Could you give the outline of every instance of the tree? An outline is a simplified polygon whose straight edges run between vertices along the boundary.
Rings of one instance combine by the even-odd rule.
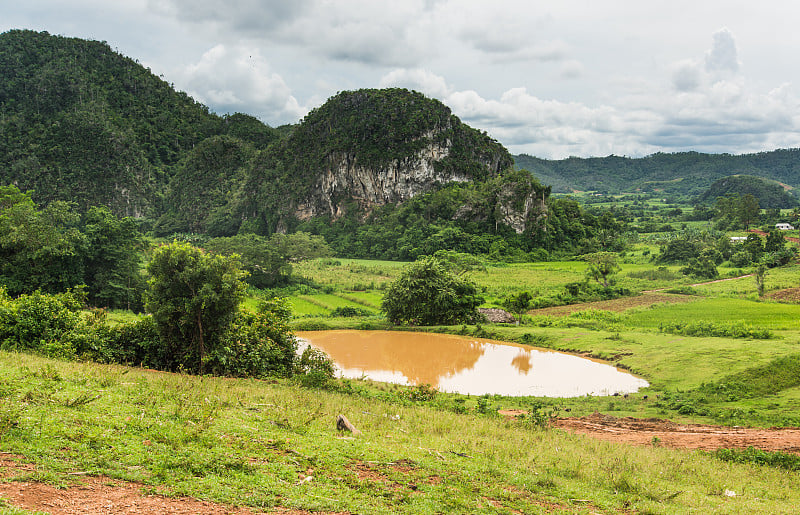
[[[525,313],[530,308],[533,298],[529,291],[522,291],[507,297],[503,302],[504,307],[517,315],[517,320],[516,324],[519,325],[519,321],[523,313]]]
[[[440,260],[431,256],[425,256],[406,267],[398,278],[389,285],[383,299],[381,308],[386,314],[389,321],[395,324],[428,325],[442,325],[474,322],[480,318],[476,308],[484,301],[477,293],[477,289],[474,283],[456,275]]]
[[[754,272],[754,277],[756,284],[759,297],[761,297],[764,295],[765,285],[765,279],[767,272],[767,266],[762,263],[757,266]]]
[[[719,274],[715,264],[708,256],[700,256],[699,258],[693,259],[684,267],[680,269],[681,273],[704,279],[713,279],[718,278]]]
[[[244,296],[245,285],[242,280],[245,274],[240,268],[238,257],[209,254],[186,243],[174,242],[156,249],[147,269],[151,276],[145,298],[145,309],[152,314],[162,339],[169,349],[168,354],[172,361],[171,366],[176,369],[182,367],[194,372],[203,373],[207,353],[215,347],[236,316],[239,305]]]
[[[77,228],[79,217],[68,203],[57,201],[51,203],[42,210],[38,210],[29,193],[23,193],[14,186],[0,187],[0,285],[5,285],[12,296],[32,292],[38,289],[46,293],[63,292],[84,282],[83,257],[86,245],[86,238]]]
[[[738,211],[738,216],[745,228],[748,229],[751,224],[758,216],[760,212],[760,208],[758,200],[753,195],[748,193],[741,198]]]
[[[144,246],[144,239],[132,218],[119,218],[113,215],[109,209],[104,207],[92,207],[83,216],[83,232],[87,240],[85,258],[85,281],[88,286],[88,297],[91,305],[141,311],[142,305],[142,295],[145,285],[143,276],[140,272],[141,251]]]
[[[764,244],[764,251],[767,253],[777,252],[783,250],[785,246],[786,240],[781,232],[773,229],[769,231],[766,240]]]
[[[242,266],[249,274],[247,282],[257,288],[269,288],[289,283],[292,271],[291,263],[313,258],[329,256],[331,252],[323,237],[302,232],[298,232],[289,235],[275,234],[268,238],[252,234],[241,234],[230,237],[213,238],[203,245],[206,250],[224,255],[239,254]]]
[[[606,289],[614,283],[613,275],[622,268],[617,262],[618,256],[616,253],[608,252],[598,252],[583,256],[588,264],[586,275],[587,279],[592,279],[603,285]]]

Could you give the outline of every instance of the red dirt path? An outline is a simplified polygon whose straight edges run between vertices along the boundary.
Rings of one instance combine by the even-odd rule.
[[[310,512],[276,508],[272,511],[264,512],[218,504],[187,497],[177,498],[145,493],[144,485],[115,480],[105,477],[74,475],[75,483],[67,488],[59,488],[45,483],[12,480],[16,478],[23,478],[35,471],[35,467],[16,456],[0,453],[0,481],[11,480],[0,484],[0,513],[5,505],[56,515],[166,514],[171,515],[250,515],[258,514],[310,515]],[[321,515],[328,512],[314,512]]]
[[[710,451],[722,448],[744,449],[750,446],[765,451],[780,451],[789,453],[800,454],[800,428],[752,428],[715,426],[695,424],[684,425],[661,419],[638,419],[630,417],[618,418],[597,413],[587,417],[557,419],[553,426],[575,433],[586,434],[594,438],[610,441],[641,445],[652,445],[654,441],[663,446],[684,449],[700,449]]]

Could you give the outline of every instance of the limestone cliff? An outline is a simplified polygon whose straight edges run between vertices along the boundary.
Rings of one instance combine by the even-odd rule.
[[[286,154],[307,156],[302,163],[295,162],[290,181],[296,186],[286,194],[294,199],[288,209],[298,220],[327,215],[337,219],[352,208],[367,213],[376,206],[401,202],[449,183],[490,179],[514,163],[505,148],[487,135],[465,125],[441,103],[415,92],[395,88],[391,90],[363,90],[341,93],[307,116],[287,142]]]

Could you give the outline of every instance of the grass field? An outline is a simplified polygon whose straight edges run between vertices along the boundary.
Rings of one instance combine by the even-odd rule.
[[[454,413],[394,396],[364,396],[305,389],[288,383],[186,376],[112,366],[58,362],[27,355],[0,353],[0,373],[4,378],[0,411],[0,449],[36,466],[36,471],[24,471],[6,481],[38,481],[68,489],[88,474],[141,483],[145,491],[267,510],[287,509],[366,513],[790,513],[800,504],[796,474],[763,466],[727,463],[703,453],[602,442],[556,430],[542,430],[532,423],[476,413]],[[364,435],[352,438],[335,430],[335,417],[344,413]]]

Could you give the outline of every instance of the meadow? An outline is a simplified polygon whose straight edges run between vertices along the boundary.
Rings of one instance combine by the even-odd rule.
[[[269,512],[291,509],[361,513],[611,513],[790,513],[800,502],[795,473],[776,467],[726,462],[709,453],[604,442],[558,430],[543,429],[534,418],[504,419],[493,411],[504,404],[492,398],[482,410],[470,409],[458,413],[417,399],[403,389],[333,391],[303,388],[286,380],[266,381],[187,376],[114,366],[54,361],[29,355],[0,353],[0,372],[3,376],[3,402],[0,406],[0,447],[6,455],[34,465],[3,480],[50,483],[63,490],[77,487],[85,475],[135,482],[145,494],[172,497],[188,496],[229,506],[244,506]],[[363,434],[358,436],[338,432],[335,425],[336,415],[344,413]],[[7,513],[25,513],[0,500]]]

